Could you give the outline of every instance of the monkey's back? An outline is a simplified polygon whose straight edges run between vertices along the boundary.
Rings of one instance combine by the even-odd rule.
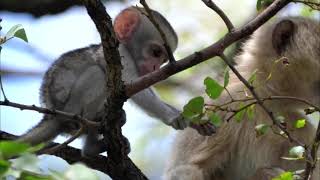
[[[105,74],[104,65],[101,59],[103,60],[103,56],[100,45],[93,45],[89,47],[80,49],[69,52],[63,55],[53,63],[53,64],[46,72],[40,90],[40,99],[43,106],[51,109],[55,109],[80,115],[91,120],[96,120],[90,118],[96,118],[98,113],[102,113],[105,94]]]

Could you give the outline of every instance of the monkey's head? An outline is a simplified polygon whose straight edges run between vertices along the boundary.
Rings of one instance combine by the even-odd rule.
[[[160,68],[160,66],[168,60],[168,55],[164,47],[164,43],[158,31],[151,22],[146,16],[146,11],[142,8],[135,7],[131,7],[124,10],[115,18],[114,25],[114,30],[119,41],[126,47],[136,64],[140,75],[144,75]],[[178,41],[177,35],[167,20],[159,13],[155,11],[152,11],[154,17],[157,22],[166,35],[167,40],[172,52],[176,49]]]
[[[257,76],[258,82],[262,82],[261,86],[265,87],[270,95],[278,95],[299,97],[307,100],[315,104],[320,105],[320,25],[318,21],[300,17],[287,17],[265,25],[255,32],[252,37],[244,48],[246,50],[251,53],[247,53],[243,61],[250,60],[242,63],[246,66],[256,66],[258,70],[259,80]],[[254,62],[249,59],[255,59]]]

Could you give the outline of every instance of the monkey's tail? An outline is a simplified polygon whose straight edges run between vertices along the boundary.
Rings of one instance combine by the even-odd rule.
[[[21,136],[16,140],[18,141],[28,143],[29,143],[32,145],[36,145],[42,143],[47,142],[53,139],[61,133],[61,129],[62,129],[61,125],[58,120],[57,120],[53,118],[52,119],[50,115],[44,115],[44,116],[40,123],[38,124],[26,133]]]

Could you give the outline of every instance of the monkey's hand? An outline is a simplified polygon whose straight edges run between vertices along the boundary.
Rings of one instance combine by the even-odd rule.
[[[215,133],[216,132],[216,128],[210,121],[198,122],[192,122],[191,120],[184,117],[180,114],[179,116],[172,120],[170,124],[169,125],[176,129],[177,129],[181,130],[187,128],[185,127],[190,127],[196,130],[197,130],[198,133],[204,136],[209,136]]]

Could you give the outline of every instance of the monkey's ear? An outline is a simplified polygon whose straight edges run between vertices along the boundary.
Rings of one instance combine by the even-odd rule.
[[[124,10],[115,18],[114,25],[114,30],[118,39],[121,43],[125,43],[129,41],[133,35],[133,34],[137,29],[141,21],[139,12],[133,8],[129,8]]]
[[[287,45],[289,45],[290,41],[291,38],[294,33],[295,29],[295,24],[290,20],[283,20],[276,24],[276,25],[273,31],[272,38],[272,45],[279,55],[280,54],[284,51]]]

